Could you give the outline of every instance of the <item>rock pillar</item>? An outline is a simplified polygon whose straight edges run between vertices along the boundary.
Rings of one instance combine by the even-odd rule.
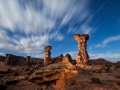
[[[30,61],[30,59],[32,57],[29,56],[27,56],[26,61],[28,65]]]
[[[52,49],[52,46],[47,46],[43,49],[45,50],[44,57],[44,65],[47,65],[48,61],[48,59],[49,59],[51,54],[50,50]]]
[[[89,35],[85,34],[76,34],[75,33],[74,38],[78,43],[78,53],[76,58],[76,62],[77,62],[76,66],[79,66],[80,64],[84,64],[88,61],[89,57],[89,56],[86,50],[86,45],[87,47],[86,43],[89,38]]]

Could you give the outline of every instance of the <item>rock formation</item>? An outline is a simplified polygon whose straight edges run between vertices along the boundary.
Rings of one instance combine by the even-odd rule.
[[[78,73],[78,72],[72,64],[68,62],[60,62],[58,63],[49,65],[39,69],[40,70],[35,71],[32,75],[31,74],[28,80],[34,83],[41,85],[45,85],[45,87],[40,90],[44,90],[42,89],[46,90],[66,90],[65,88],[69,83],[69,85],[73,83],[74,79],[73,81],[74,75],[75,77]],[[51,87],[52,89],[49,88]]]
[[[50,56],[51,54],[50,50],[52,49],[52,46],[47,46],[43,49],[45,50],[44,57],[44,66],[56,63],[63,62],[68,62],[72,63],[72,58],[70,54],[66,54],[66,57],[65,55],[64,57],[62,53],[61,55],[54,58],[53,58]]]
[[[80,64],[84,64],[88,61],[89,57],[89,56],[86,50],[86,43],[89,38],[89,35],[85,34],[76,34],[75,33],[74,38],[78,43],[78,51],[79,49],[76,60],[77,62],[77,64],[75,65],[79,66]]]
[[[119,61],[115,63],[109,62],[104,59],[101,58],[97,59],[89,59],[89,57],[86,50],[86,43],[89,38],[90,37],[86,34],[75,34],[74,38],[78,43],[78,47],[79,51],[77,55],[77,60],[73,60],[70,54],[66,54],[65,57],[62,53],[61,55],[54,58],[50,57],[51,53],[50,51],[52,48],[52,46],[47,46],[43,49],[45,49],[45,55],[44,60],[42,59],[34,58],[29,56],[26,58],[20,56],[16,56],[11,54],[6,54],[6,57],[1,57],[0,55],[0,90],[120,90],[120,61]],[[43,64],[44,61],[44,66]]]
[[[51,57],[50,58],[51,52],[50,51],[52,48],[52,46],[47,46],[43,49],[45,50],[44,59],[44,65],[48,65],[49,61],[49,60]]]
[[[63,58],[62,56],[62,62],[68,62],[73,63],[72,60],[72,58],[70,54],[66,54]]]
[[[6,54],[5,63],[7,65],[18,65],[19,67],[19,65],[23,66],[28,64],[28,61],[25,60],[27,59],[21,56],[17,56],[10,54]],[[30,60],[30,57],[29,58]]]
[[[30,56],[27,56],[26,61],[28,65],[30,61]]]

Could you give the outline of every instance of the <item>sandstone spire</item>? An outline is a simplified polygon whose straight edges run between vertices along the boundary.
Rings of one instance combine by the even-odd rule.
[[[86,50],[86,43],[89,38],[89,35],[85,34],[75,34],[74,37],[75,41],[76,39],[78,43],[78,51],[79,49],[76,60],[77,64],[78,67],[79,65],[80,64],[84,64],[88,61],[89,57],[89,56]]]
[[[51,52],[50,51],[52,48],[52,46],[47,46],[43,49],[45,50],[44,57],[44,65],[46,65],[48,61],[47,62],[48,58],[50,58]]]
[[[27,64],[29,64],[31,56],[27,56],[26,60],[27,62]]]

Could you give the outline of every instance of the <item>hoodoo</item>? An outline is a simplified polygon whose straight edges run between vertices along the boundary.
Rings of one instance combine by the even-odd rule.
[[[45,53],[44,58],[44,65],[46,65],[48,61],[46,61],[50,58],[51,52],[50,51],[52,48],[52,46],[47,46],[44,48],[45,52],[44,55]]]
[[[78,50],[79,50],[76,58],[76,62],[77,62],[76,66],[78,66],[82,64],[84,64],[88,61],[89,57],[89,56],[86,49],[87,44],[86,43],[89,38],[89,35],[85,34],[76,34],[75,33],[74,38],[78,43]]]

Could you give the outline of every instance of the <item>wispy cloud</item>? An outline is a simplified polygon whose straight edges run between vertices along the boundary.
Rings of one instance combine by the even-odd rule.
[[[120,35],[116,35],[118,36],[112,36],[105,39],[101,44],[98,44],[94,47],[105,47],[108,43],[120,40]]]
[[[88,24],[84,23],[80,28],[80,32],[81,31],[86,34],[89,34],[94,31],[91,30],[94,30],[93,27],[92,27]]]
[[[81,25],[78,30],[75,27],[76,32],[86,33],[89,34],[93,28],[89,25],[92,18],[93,17],[89,18],[90,14],[91,15],[88,7],[89,5],[89,1],[87,0],[41,0],[33,0],[35,1],[27,0],[0,0],[0,42],[1,40],[0,47],[1,49],[8,50],[16,51],[21,53],[25,53],[25,54],[37,56],[41,54],[42,55],[43,48],[46,44],[47,46],[51,40],[55,40],[59,41],[63,40],[65,36],[62,34],[60,28],[64,27],[65,25],[69,27],[68,28],[69,31],[66,30],[66,32],[71,32],[70,28],[74,28],[74,25],[78,23],[81,23]]]
[[[94,59],[103,58],[109,61],[113,62],[120,61],[120,54],[118,53],[91,53],[89,54],[91,59]]]
[[[73,17],[71,21],[70,22],[69,27],[68,34],[71,33],[78,33],[91,34],[94,30],[94,28],[90,25],[90,21],[91,22],[93,18],[93,14],[89,11],[91,11],[89,8],[89,1],[83,0],[85,1],[81,1],[81,6],[78,5],[76,8],[78,8],[73,10],[76,10],[72,12],[74,13],[70,14],[71,15],[67,18],[69,18]],[[62,19],[65,21],[67,21],[67,20]],[[77,28],[76,25],[76,24],[78,24]],[[64,18],[66,19],[66,17]],[[78,13],[75,13],[76,12]]]
[[[0,51],[0,55],[5,56],[5,53],[1,53]]]

